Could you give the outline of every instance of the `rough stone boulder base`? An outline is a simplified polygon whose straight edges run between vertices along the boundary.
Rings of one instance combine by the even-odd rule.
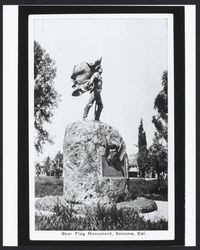
[[[81,203],[108,203],[112,201],[117,202],[125,199],[128,193],[127,185],[128,165],[128,161],[124,142],[117,130],[108,125],[101,122],[91,121],[79,121],[70,124],[66,127],[64,139],[63,153],[64,161],[64,195],[66,200]],[[115,178],[109,178],[104,174],[107,173]],[[118,154],[114,153],[118,150]]]

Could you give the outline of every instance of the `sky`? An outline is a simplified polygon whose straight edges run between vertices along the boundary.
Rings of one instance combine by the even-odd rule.
[[[61,101],[57,109],[54,110],[54,115],[51,123],[46,126],[54,140],[54,145],[45,144],[43,154],[36,155],[36,161],[42,161],[46,156],[54,157],[59,150],[62,152],[64,134],[67,124],[82,119],[83,110],[90,97],[89,92],[77,97],[72,97],[72,83],[70,78],[73,68],[73,66],[81,62],[93,62],[97,59],[102,56],[103,80],[103,89],[101,93],[104,107],[101,116],[101,121],[106,123],[117,129],[122,136],[126,144],[127,151],[129,155],[137,152],[138,134],[138,127],[142,117],[147,139],[147,146],[151,145],[155,130],[152,120],[152,116],[156,114],[154,107],[154,102],[155,98],[161,89],[161,80],[163,71],[168,69],[168,27],[166,18],[139,17],[135,18],[133,14],[127,18],[122,15],[117,17],[91,16],[81,17],[77,15],[70,17],[66,15],[62,15],[62,17],[39,16],[34,18],[33,25],[33,39],[37,41],[49,54],[51,58],[55,60],[57,69],[57,75],[55,79],[55,88],[61,96]],[[92,106],[88,118],[93,120],[94,110]]]

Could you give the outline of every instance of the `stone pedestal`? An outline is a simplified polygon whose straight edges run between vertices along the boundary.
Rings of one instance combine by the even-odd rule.
[[[91,203],[105,203],[116,202],[125,200],[128,193],[127,185],[128,171],[128,156],[127,158],[125,143],[117,130],[106,124],[101,122],[83,120],[85,121],[79,121],[72,123],[67,126],[65,131],[63,151],[64,175],[64,196],[66,200],[70,202],[90,204]]]

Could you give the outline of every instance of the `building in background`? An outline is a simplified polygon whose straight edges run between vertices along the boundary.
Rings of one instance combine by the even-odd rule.
[[[138,178],[139,176],[139,168],[137,160],[137,154],[132,154],[134,155],[129,155],[129,177],[132,178]]]

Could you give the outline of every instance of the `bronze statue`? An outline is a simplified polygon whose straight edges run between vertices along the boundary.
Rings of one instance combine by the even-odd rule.
[[[88,91],[90,91],[91,95],[89,100],[87,104],[84,109],[83,119],[87,118],[90,109],[94,103],[95,101],[95,120],[99,121],[100,117],[103,107],[101,96],[102,84],[102,75],[101,77],[102,71],[101,62],[102,58],[101,58],[92,63],[82,63],[75,66],[74,67],[73,72],[71,78],[73,82],[72,88],[74,89],[72,95],[75,96],[79,96]]]

